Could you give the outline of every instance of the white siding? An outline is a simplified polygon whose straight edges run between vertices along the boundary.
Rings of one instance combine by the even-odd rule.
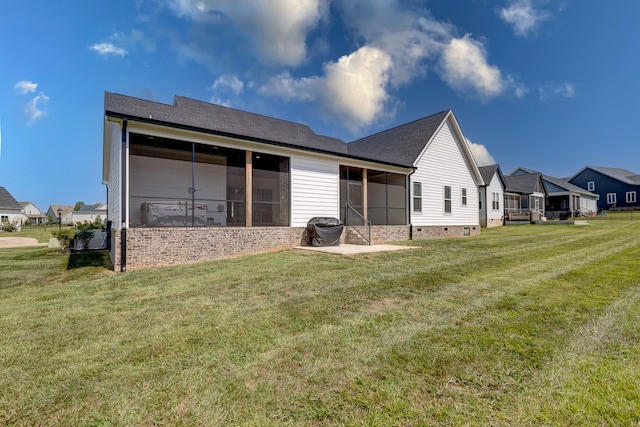
[[[110,158],[109,182],[108,185],[108,220],[112,221],[114,228],[120,228],[121,224],[120,215],[121,187],[120,183],[121,177],[120,169],[121,163],[121,129],[119,124],[115,123],[106,122],[105,126],[111,125]]]
[[[337,162],[307,156],[291,155],[291,227],[305,226],[312,217],[339,217],[339,166]]]
[[[504,190],[501,182],[497,174],[494,174],[490,183],[486,188],[486,199],[487,220],[499,220],[503,218],[504,212]],[[493,193],[498,193],[499,209],[495,210],[493,208]]]
[[[422,182],[423,204],[421,213],[411,211],[411,221],[413,225],[435,226],[458,225],[479,225],[478,200],[478,187],[474,179],[471,169],[467,163],[448,121],[441,128],[416,163],[417,169],[411,177],[412,182]],[[444,214],[444,186],[451,186],[452,214]],[[461,206],[461,194],[462,188],[467,188],[467,206]]]

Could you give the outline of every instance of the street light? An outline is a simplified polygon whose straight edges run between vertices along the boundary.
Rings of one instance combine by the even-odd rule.
[[[61,230],[61,219],[62,209],[60,208],[58,208],[57,211],[59,218],[59,230]]]

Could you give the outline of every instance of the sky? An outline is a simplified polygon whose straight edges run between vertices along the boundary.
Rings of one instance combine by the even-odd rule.
[[[558,178],[569,177],[588,165],[625,168],[640,174],[640,83],[640,2],[632,0],[429,0],[150,0],[70,1],[25,0],[0,2],[0,182],[19,202],[31,201],[45,212],[51,204],[72,205],[79,201],[90,204],[106,201],[106,188],[102,183],[102,144],[105,91],[171,104],[175,94],[308,125],[318,134],[339,138],[347,142],[452,108],[479,165],[498,163],[506,175],[521,165]]]

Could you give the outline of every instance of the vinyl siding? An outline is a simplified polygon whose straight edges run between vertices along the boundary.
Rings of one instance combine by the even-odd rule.
[[[310,218],[317,217],[339,217],[339,166],[337,162],[319,159],[309,156],[291,155],[291,227],[306,226]]]
[[[417,169],[411,177],[412,182],[422,182],[423,201],[422,212],[411,212],[411,221],[413,225],[435,226],[458,225],[479,225],[478,198],[478,188],[471,171],[462,153],[457,140],[448,122],[446,122],[437,133],[416,163]],[[444,186],[451,186],[452,214],[444,214]],[[461,188],[467,188],[467,206],[461,206]]]
[[[121,224],[120,217],[120,213],[121,187],[120,183],[121,175],[120,171],[121,135],[120,125],[116,123],[111,123],[107,122],[104,126],[111,125],[110,158],[110,164],[108,190],[108,220],[112,221],[114,228],[120,228]]]
[[[487,187],[487,202],[486,200],[487,218],[489,220],[499,220],[503,218],[504,212],[504,190],[502,186],[499,178],[494,174],[490,183]],[[500,204],[498,210],[493,210],[493,193],[498,193],[499,197],[498,199]]]

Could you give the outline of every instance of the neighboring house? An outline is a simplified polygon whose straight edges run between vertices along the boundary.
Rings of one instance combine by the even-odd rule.
[[[598,195],[572,184],[566,179],[555,178],[547,175],[541,174],[543,180],[548,194],[547,195],[545,206],[545,216],[550,219],[555,218],[564,218],[586,216],[592,216],[596,214],[597,210]],[[539,172],[530,169],[519,167],[510,174],[512,176]]]
[[[42,225],[46,223],[46,217],[40,210],[36,205],[31,202],[20,202],[22,209],[21,211],[26,217],[32,225]]]
[[[0,223],[5,222],[15,223],[19,228],[26,218],[22,213],[22,206],[4,187],[0,187]]]
[[[506,185],[504,202],[505,218],[506,224],[518,221],[533,221],[541,219],[545,214],[545,201],[547,194],[544,182],[540,173],[522,174],[505,176]]]
[[[73,206],[59,205],[50,205],[50,206],[46,214],[47,218],[53,218],[53,223],[60,224],[60,219],[62,225],[73,225]],[[58,213],[58,209],[61,209],[61,219]]]
[[[98,216],[104,221],[106,220],[107,208],[107,203],[98,203],[93,205],[83,205],[76,211],[75,209],[72,213],[72,221],[73,225],[84,222],[94,222]]]
[[[506,186],[506,180],[498,164],[496,164],[487,166],[479,167],[484,183],[479,190],[479,200],[480,222],[481,226],[486,227],[491,227],[504,225],[504,213],[505,211],[503,207],[504,193]]]
[[[599,195],[598,206],[599,209],[640,209],[640,175],[624,169],[618,168],[587,166],[567,180],[569,182],[590,192]]]
[[[478,189],[483,181],[454,115],[450,110],[350,143],[316,134],[307,126],[177,96],[172,105],[158,103],[106,92],[103,156],[103,183],[107,185],[108,207],[107,227],[110,231],[111,257],[116,270],[200,261],[307,244],[306,225],[312,217],[337,217],[349,224],[342,236],[347,241],[370,238],[369,243],[435,236],[461,236],[479,234]],[[363,222],[360,215],[372,224],[358,239],[354,233]]]

